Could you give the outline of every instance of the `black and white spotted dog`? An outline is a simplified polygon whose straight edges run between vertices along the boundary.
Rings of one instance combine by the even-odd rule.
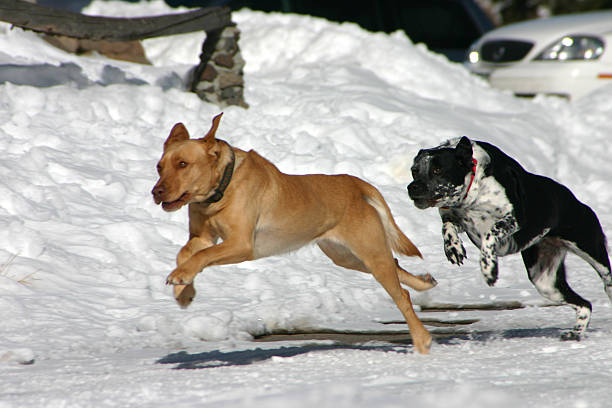
[[[445,254],[451,263],[461,265],[466,255],[459,233],[466,232],[469,238],[480,250],[480,268],[488,285],[493,286],[498,278],[498,257],[520,252],[532,283],[543,296],[555,302],[568,304],[576,310],[577,320],[574,328],[561,337],[566,340],[579,340],[586,330],[591,316],[592,304],[574,292],[567,283],[564,262],[567,251],[575,253],[591,265],[601,277],[608,297],[612,300],[612,276],[605,238],[597,216],[588,206],[582,203],[564,186],[548,178],[527,172],[513,159],[491,144],[461,137],[434,148],[419,151],[412,167],[413,182],[408,185],[409,196],[418,208],[438,207],[443,224],[442,229]]]

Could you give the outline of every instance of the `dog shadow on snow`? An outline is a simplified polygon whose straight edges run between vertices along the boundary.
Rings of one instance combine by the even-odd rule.
[[[214,351],[192,354],[182,351],[175,353],[171,353],[155,362],[161,364],[176,364],[175,369],[195,369],[214,368],[226,366],[236,366],[247,365],[277,358],[287,358],[309,353],[314,352],[321,352],[335,350],[354,350],[377,351],[393,352],[403,354],[411,353],[412,351],[406,347],[399,347],[392,345],[371,346],[367,345],[333,344],[305,344],[297,346],[285,346],[269,349],[258,348],[245,350],[221,352],[216,350]]]
[[[309,353],[339,350],[353,350],[387,352],[402,354],[414,354],[411,338],[407,335],[402,339],[396,339],[386,342],[374,340],[368,344],[350,344],[338,342],[333,344],[310,344],[301,342],[294,346],[287,346],[286,340],[282,346],[274,348],[260,348],[232,351],[212,351],[192,354],[184,351],[169,354],[156,361],[157,364],[166,364],[175,365],[174,369],[200,369],[248,365],[278,358],[288,358]],[[434,354],[436,344],[442,345],[459,346],[469,342],[480,344],[502,339],[541,338],[559,339],[564,330],[559,328],[533,328],[529,329],[513,329],[501,331],[486,331],[455,333],[432,332]],[[328,340],[334,340],[332,335]]]
[[[441,334],[437,336],[433,332],[434,339],[434,343],[447,345],[460,344],[460,342],[469,341],[482,344],[501,339],[505,340],[514,339],[541,338],[549,338],[553,340],[560,340],[561,336],[567,329],[555,328],[527,328],[525,329],[512,329],[497,331],[477,331],[453,334]]]

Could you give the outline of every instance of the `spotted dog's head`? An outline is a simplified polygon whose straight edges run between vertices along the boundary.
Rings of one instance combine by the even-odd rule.
[[[430,207],[451,207],[460,205],[468,191],[473,176],[472,145],[471,141],[465,136],[453,147],[451,143],[444,144],[436,148],[420,150],[415,158],[411,170],[414,181],[408,185],[408,193],[417,208],[422,209]]]

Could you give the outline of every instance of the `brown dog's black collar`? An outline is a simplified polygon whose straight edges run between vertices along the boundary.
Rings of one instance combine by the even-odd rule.
[[[226,167],[223,173],[221,180],[219,184],[216,188],[214,194],[205,200],[199,203],[202,204],[210,204],[215,203],[219,201],[223,198],[225,190],[226,190],[231,180],[233,173],[235,162],[235,155],[232,148],[228,145],[230,150],[231,158],[230,163]]]

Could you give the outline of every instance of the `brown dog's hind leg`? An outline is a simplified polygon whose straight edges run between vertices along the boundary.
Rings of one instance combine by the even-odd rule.
[[[382,227],[379,222],[377,226],[368,225],[365,231],[358,227],[358,231],[353,230],[355,224],[349,225],[347,230],[342,231],[339,226],[328,234],[328,239],[324,239],[318,242],[319,246],[327,256],[331,258],[337,265],[365,272],[371,273],[390,295],[407,322],[415,347],[419,353],[428,354],[431,343],[431,336],[425,328],[414,311],[408,291],[401,287],[398,275],[399,270],[384,237]],[[425,285],[422,280],[402,270],[404,279],[412,284]]]
[[[401,287],[393,260],[386,261],[382,259],[374,259],[371,261],[365,261],[366,264],[371,264],[372,272],[379,283],[384,287],[396,304],[398,308],[403,315],[408,325],[413,341],[413,343],[418,352],[422,354],[428,354],[432,340],[430,335],[414,311],[409,292]]]
[[[397,274],[400,282],[418,291],[424,291],[430,289],[434,287],[438,284],[436,280],[429,273],[420,275],[413,275],[402,268],[401,267],[397,259],[395,259],[396,269]]]
[[[360,259],[349,249],[341,243],[326,239],[317,242],[319,248],[337,265],[348,269],[357,270],[366,273],[372,274]],[[395,259],[396,271],[398,278],[400,282],[418,291],[424,291],[432,288],[437,285],[437,281],[429,273],[421,275],[414,275],[401,268],[397,259]]]
[[[351,250],[341,243],[326,239],[318,240],[317,244],[322,251],[337,265],[346,268],[370,274],[371,273],[359,258],[354,255]]]

